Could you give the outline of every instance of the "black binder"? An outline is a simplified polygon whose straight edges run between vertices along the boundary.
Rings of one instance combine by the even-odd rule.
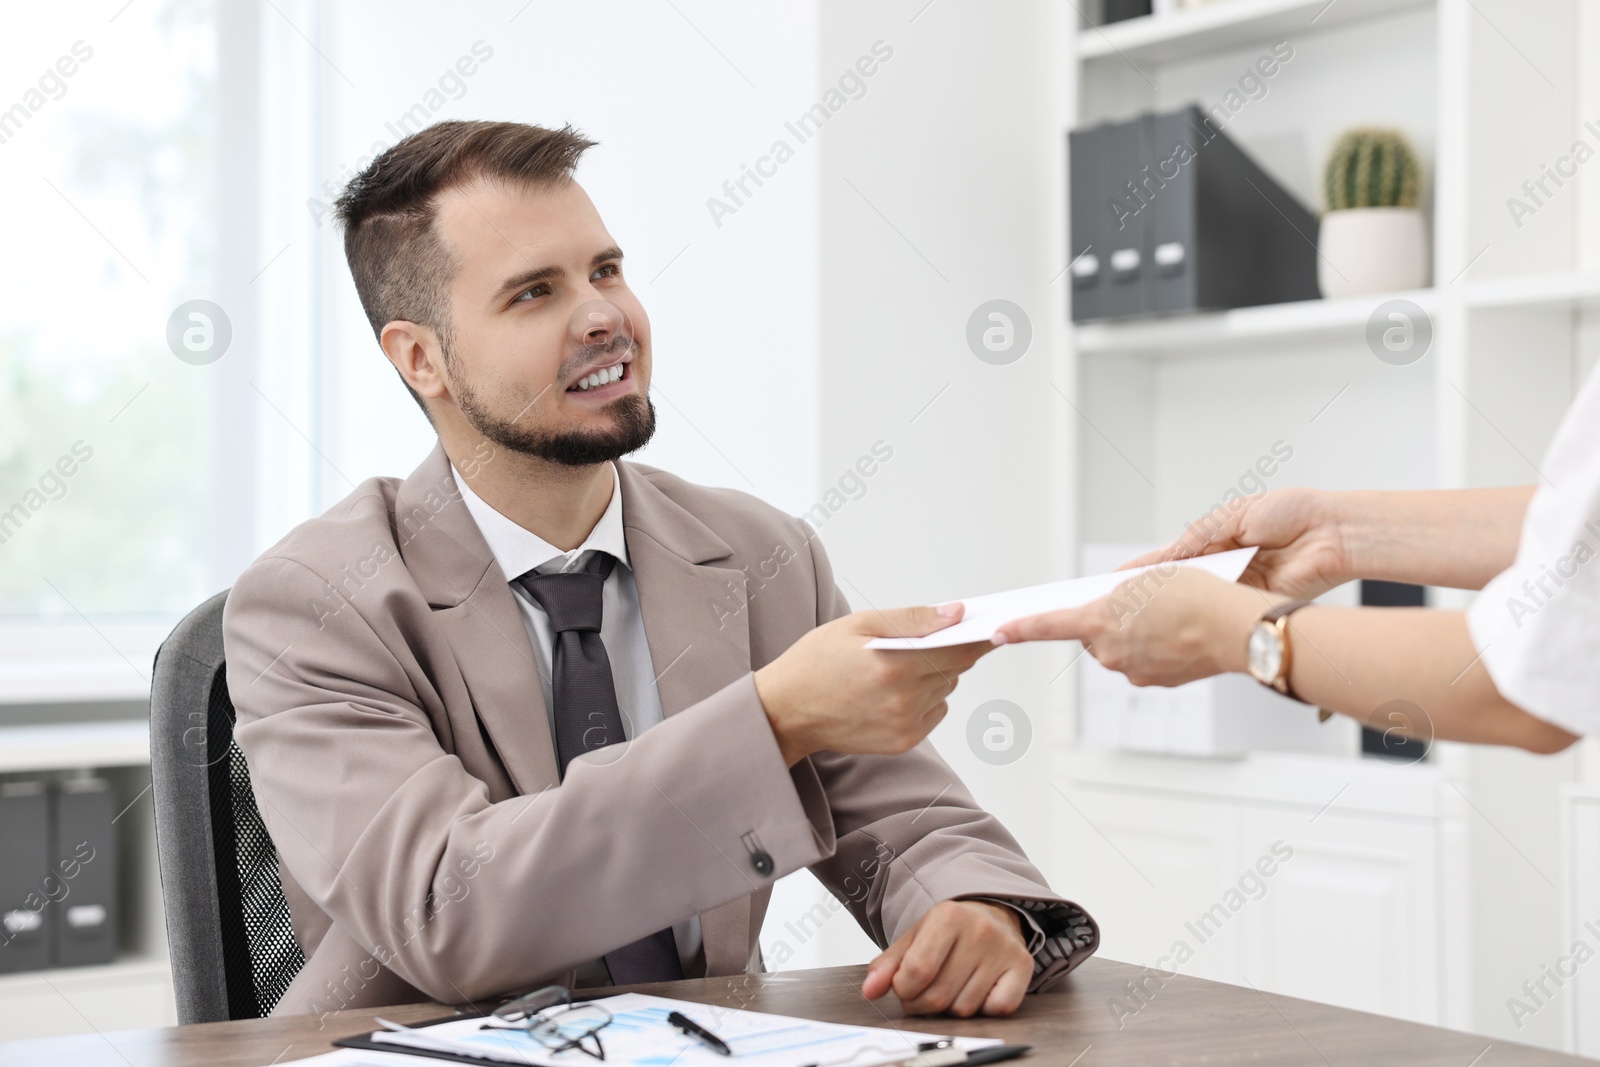
[[[1142,210],[1129,209],[1129,200],[1135,207],[1140,203],[1134,194],[1140,187],[1138,170],[1143,152],[1144,133],[1141,120],[1105,126],[1098,141],[1102,154],[1097,169],[1100,179],[1100,229],[1107,252],[1105,264],[1108,284],[1104,308],[1105,316],[1111,318],[1133,317],[1145,313],[1146,215]]]
[[[1152,14],[1152,0],[1104,0],[1102,24],[1109,24],[1133,18]]]
[[[54,869],[67,887],[54,928],[56,948],[55,961],[59,967],[112,963],[116,953],[118,919],[116,899],[117,859],[112,820],[114,816],[114,798],[108,782],[97,778],[75,778],[62,783],[58,790],[52,858]]]
[[[50,966],[52,945],[51,926],[57,907],[46,894],[60,895],[50,879],[50,806],[45,784],[35,781],[0,783],[0,974],[41,969]]]
[[[1404,737],[1387,729],[1389,724],[1375,717],[1379,730],[1367,724],[1362,725],[1361,746],[1362,755],[1398,760],[1411,765],[1426,759],[1431,749],[1432,737],[1425,740]],[[1359,582],[1359,603],[1364,607],[1424,607],[1427,603],[1426,587],[1413,584],[1362,578]]]
[[[1316,265],[1317,222],[1311,211],[1262,169],[1194,105],[1071,133],[1071,256],[1092,245],[1100,258],[1102,296],[1074,275],[1073,321],[1080,322],[1228,308],[1317,298]]]
[[[1109,243],[1101,231],[1104,208],[1092,195],[1075,195],[1070,198],[1068,266],[1072,314],[1077,322],[1106,316]],[[1105,167],[1104,125],[1074,132],[1069,135],[1069,187],[1074,190],[1092,190],[1100,187],[1103,180],[1100,172]]]
[[[1151,162],[1153,180],[1166,183],[1155,191],[1148,206],[1147,245],[1151,262],[1146,284],[1146,311],[1160,315],[1204,306],[1197,288],[1194,253],[1198,243],[1196,229],[1200,220],[1196,202],[1198,182],[1182,180],[1182,156],[1176,146],[1195,141],[1188,110],[1143,117],[1144,157]],[[1177,173],[1177,177],[1168,181],[1164,175]]]

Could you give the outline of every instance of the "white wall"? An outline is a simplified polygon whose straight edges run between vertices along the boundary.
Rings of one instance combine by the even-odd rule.
[[[1000,5],[917,1],[871,4],[823,2],[817,80],[824,91],[880,41],[894,52],[867,81],[867,93],[839,109],[822,130],[821,141],[821,472],[823,485],[835,485],[878,440],[894,454],[821,528],[844,591],[856,608],[928,602],[1034,582],[1067,573],[1062,541],[1070,499],[1068,442],[1059,436],[1067,401],[1048,384],[1063,341],[1065,251],[1061,138],[1066,89],[1056,83],[1064,6],[1039,1]],[[1062,803],[1047,783],[1048,752],[1068,681],[1049,684],[1068,658],[1060,648],[999,650],[962,680],[934,742],[978,797],[1016,834],[1062,892],[1071,893],[1070,872],[1056,873],[1049,828]],[[965,342],[967,319],[979,304],[997,297],[1019,304],[1032,322],[1032,346],[1019,361],[1003,367],[980,362]],[[967,747],[967,720],[979,705],[994,698],[1012,701],[1030,718],[1034,737],[1027,755],[1007,767],[982,764]],[[869,947],[847,919],[834,919],[817,939],[817,962],[866,958]]]
[[[815,48],[814,14],[803,5],[760,13],[730,0],[682,0],[677,6],[634,0],[598,7],[509,2],[469,6],[361,1],[321,5],[320,147],[307,176],[279,191],[320,248],[322,320],[320,374],[328,389],[315,434],[333,469],[322,472],[318,511],[372,474],[407,474],[432,444],[432,433],[385,361],[363,318],[332,221],[310,226],[305,199],[331,200],[321,183],[342,184],[379,141],[394,143],[386,126],[420,101],[477,41],[492,52],[454,97],[445,92],[431,118],[485,118],[577,126],[602,144],[587,155],[578,175],[628,256],[628,270],[654,325],[660,431],[640,458],[702,482],[738,487],[796,512],[812,500],[817,448],[815,153],[795,159],[719,229],[705,203],[769,142],[784,115],[810,102]]]

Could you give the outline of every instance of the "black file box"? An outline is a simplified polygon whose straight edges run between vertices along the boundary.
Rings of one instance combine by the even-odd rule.
[[[50,868],[50,799],[43,781],[0,782],[0,974],[34,970],[50,967],[52,950],[52,924],[56,917],[55,904],[48,899]]]
[[[1078,322],[1231,308],[1317,298],[1316,263],[1317,220],[1311,211],[1262,169],[1194,105],[1070,133],[1072,316]]]
[[[1110,24],[1128,19],[1152,14],[1152,0],[1104,0],[1102,24]]]
[[[1107,156],[1106,140],[1107,124],[1071,133],[1069,159],[1069,224],[1071,245],[1068,256],[1073,318],[1079,322],[1106,317],[1107,282],[1106,273],[1109,250],[1099,235],[1099,213],[1102,209],[1095,196],[1086,191],[1098,188],[1105,182],[1100,170]]]
[[[1406,738],[1388,728],[1393,725],[1379,717],[1362,727],[1361,747],[1362,755],[1403,761],[1409,764],[1425,759],[1431,748],[1432,738],[1420,739]],[[1359,603],[1364,607],[1425,607],[1427,602],[1426,588],[1419,585],[1378,580],[1364,579],[1359,582]],[[1432,724],[1420,723],[1426,728]]]
[[[117,852],[114,837],[114,795],[107,781],[96,778],[78,778],[63,782],[57,791],[55,829],[52,853],[54,873],[66,888],[54,927],[56,949],[55,960],[57,966],[80,966],[113,962],[116,953],[118,917],[116,894]]]

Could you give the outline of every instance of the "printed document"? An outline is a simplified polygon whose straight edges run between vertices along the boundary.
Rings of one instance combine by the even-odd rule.
[[[1005,623],[1047,612],[1086,605],[1111,593],[1121,584],[1146,572],[1159,569],[1168,574],[1173,563],[1158,564],[1056,582],[1003,592],[964,598],[965,612],[960,622],[924,637],[874,639],[865,647],[879,649],[921,649],[943,647],[988,640]],[[1174,561],[1178,566],[1199,568],[1230,582],[1238,580],[1257,550],[1255,546]],[[1145,588],[1152,592],[1160,586],[1158,575],[1145,580]]]

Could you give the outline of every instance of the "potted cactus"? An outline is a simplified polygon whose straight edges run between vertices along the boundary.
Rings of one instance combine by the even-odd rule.
[[[1343,133],[1332,149],[1325,172],[1325,192],[1328,209],[1320,225],[1318,275],[1323,296],[1331,298],[1418,288],[1429,284],[1429,256],[1423,216],[1418,206],[1422,172],[1415,151],[1398,129],[1360,128]]]

